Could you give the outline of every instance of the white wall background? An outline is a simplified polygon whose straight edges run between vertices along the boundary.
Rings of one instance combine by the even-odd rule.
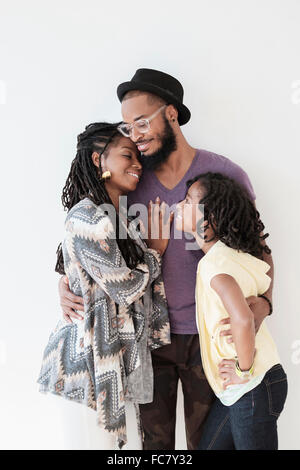
[[[120,108],[115,91],[119,83],[131,78],[137,68],[144,67],[160,69],[179,78],[185,86],[185,102],[192,110],[192,121],[183,129],[191,145],[223,154],[240,164],[249,174],[257,195],[257,204],[270,236],[276,272],[273,315],[268,322],[278,344],[283,363],[289,376],[289,395],[285,411],[279,421],[280,448],[299,449],[300,322],[299,291],[299,190],[300,56],[299,1],[295,0],[163,0],[132,1],[66,0],[39,1],[1,0],[0,7],[1,233],[0,422],[2,448],[21,449],[64,448],[64,437],[58,412],[51,401],[39,394],[35,383],[39,370],[42,352],[50,332],[60,314],[57,289],[58,275],[54,273],[55,251],[61,237],[65,214],[60,206],[60,194],[74,153],[76,136],[87,124],[96,120],[120,120]],[[178,408],[177,448],[185,449],[182,398],[180,394]]]

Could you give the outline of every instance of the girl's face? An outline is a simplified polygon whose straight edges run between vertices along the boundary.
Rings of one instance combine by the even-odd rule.
[[[108,156],[101,155],[101,167],[102,173],[109,170],[111,174],[111,178],[107,179],[105,183],[107,190],[111,189],[119,191],[122,194],[126,194],[136,189],[138,183],[142,173],[142,166],[139,160],[139,156],[140,154],[135,144],[128,138],[122,136],[118,138],[116,145],[113,144],[109,146]],[[93,160],[95,165],[99,167],[99,155],[94,151]]]
[[[175,225],[177,230],[186,232],[195,236],[198,232],[198,236],[204,237],[204,229],[207,225],[207,222],[204,222],[203,214],[203,210],[201,206],[199,206],[199,202],[205,195],[204,189],[197,180],[189,189],[184,200],[177,204],[176,208],[176,212]],[[210,227],[205,231],[205,236],[206,234],[209,240],[212,233],[213,233]]]

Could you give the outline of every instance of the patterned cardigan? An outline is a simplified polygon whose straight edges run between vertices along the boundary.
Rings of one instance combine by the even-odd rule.
[[[144,252],[144,260],[133,269],[128,268],[116,242],[112,222],[101,207],[96,205],[86,197],[70,210],[66,218],[63,250],[65,269],[72,292],[84,298],[84,321],[74,320],[72,324],[61,319],[51,334],[45,350],[38,382],[41,392],[50,392],[81,403],[97,411],[97,424],[116,436],[120,449],[127,441],[124,400],[128,399],[136,403],[145,403],[153,400],[153,388],[151,356],[150,351],[170,343],[170,327],[164,288],[161,273],[161,256],[154,250],[148,249],[140,237],[137,242]]]

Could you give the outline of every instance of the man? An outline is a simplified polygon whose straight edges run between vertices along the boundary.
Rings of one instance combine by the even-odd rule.
[[[256,197],[247,174],[237,165],[225,157],[203,150],[197,150],[190,145],[185,138],[180,127],[190,120],[190,112],[183,102],[183,89],[179,81],[169,75],[159,71],[148,69],[138,69],[131,81],[120,84],[117,91],[122,108],[123,123],[120,127],[120,131],[131,138],[142,154],[143,174],[136,190],[128,196],[129,206],[135,203],[141,203],[147,206],[150,200],[154,201],[158,197],[170,206],[176,204],[185,197],[187,181],[197,175],[209,171],[223,173],[244,185],[253,201]],[[187,443],[189,450],[196,449],[200,439],[204,421],[215,398],[205,377],[201,363],[198,333],[195,316],[195,285],[197,265],[204,253],[200,250],[186,250],[187,240],[175,238],[173,226],[168,247],[163,257],[162,270],[169,310],[171,329],[171,344],[152,352],[154,375],[154,399],[152,403],[140,406],[142,424],[144,433],[143,449],[170,450],[175,448],[176,405],[178,380],[182,382]],[[72,295],[63,277],[60,283],[61,304],[65,315],[79,318],[74,310],[81,310],[80,299]],[[247,300],[254,315],[257,330],[263,320],[270,312],[271,303],[263,298],[252,297]],[[273,281],[273,264],[271,255],[264,255],[264,259],[272,266],[269,274]],[[272,283],[265,296],[272,302]],[[231,341],[230,330],[224,329],[223,334]]]

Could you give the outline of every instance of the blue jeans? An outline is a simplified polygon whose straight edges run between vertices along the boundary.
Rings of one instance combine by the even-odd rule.
[[[262,382],[256,387],[241,397],[237,402],[230,406],[224,406],[218,398],[212,407],[204,426],[203,433],[198,449],[203,450],[278,450],[277,420],[284,407],[287,394],[287,376],[281,365],[277,364],[270,369],[266,374]]]

